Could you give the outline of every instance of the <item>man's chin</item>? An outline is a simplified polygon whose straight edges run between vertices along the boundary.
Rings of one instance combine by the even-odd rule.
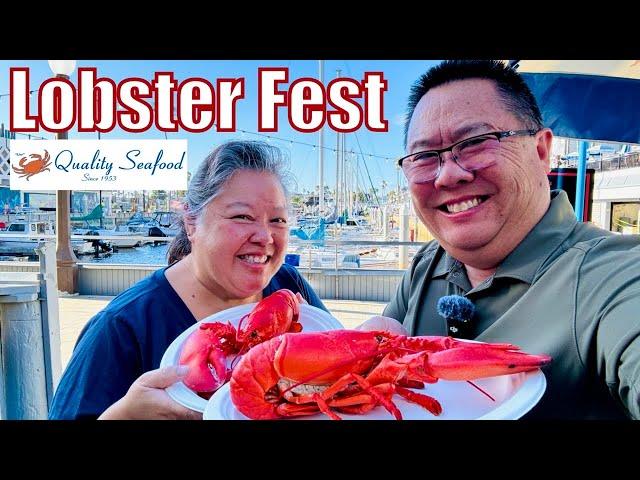
[[[466,234],[459,234],[443,238],[439,243],[450,253],[457,251],[464,252],[477,252],[486,246],[490,242],[490,238],[483,236],[481,237],[475,236],[470,232]]]

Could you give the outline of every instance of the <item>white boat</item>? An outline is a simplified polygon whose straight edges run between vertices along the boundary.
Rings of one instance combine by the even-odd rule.
[[[141,236],[140,234],[133,231],[126,225],[117,225],[114,230],[100,230],[100,235],[129,237],[134,236]],[[134,238],[119,238],[117,239],[111,239],[112,245],[118,248],[131,248],[141,246],[143,242],[141,240]]]
[[[21,219],[12,221],[6,230],[0,232],[0,255],[12,256],[35,256],[35,249],[38,245],[42,241],[55,239],[55,228],[53,222],[46,220]],[[77,254],[92,253],[94,250],[92,242],[83,240],[72,240],[71,244],[73,251]]]
[[[144,236],[140,233],[130,229],[127,225],[118,225],[114,230],[95,228],[96,227],[82,228],[76,228],[72,231],[74,235],[92,235],[110,237],[128,237],[126,238],[110,238],[106,241],[116,248],[131,248],[139,246],[144,242],[140,239],[130,237],[140,237]]]

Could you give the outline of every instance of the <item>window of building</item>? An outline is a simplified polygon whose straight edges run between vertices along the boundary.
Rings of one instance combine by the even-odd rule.
[[[640,211],[640,202],[629,202],[627,203],[612,203],[611,214],[611,230],[623,234],[638,234],[638,218]]]

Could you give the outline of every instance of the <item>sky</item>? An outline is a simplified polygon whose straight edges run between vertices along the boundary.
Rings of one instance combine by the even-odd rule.
[[[96,67],[98,77],[107,77],[117,82],[125,78],[138,77],[151,81],[155,72],[171,71],[178,82],[194,77],[203,77],[215,85],[216,79],[244,77],[245,81],[245,98],[237,102],[237,131],[233,133],[220,133],[213,128],[207,132],[194,134],[182,130],[167,134],[167,139],[188,139],[188,171],[194,171],[207,154],[221,142],[232,139],[266,140],[278,146],[288,154],[291,171],[296,181],[294,192],[313,191],[319,180],[318,168],[319,158],[318,149],[313,147],[319,143],[319,132],[305,134],[296,131],[289,125],[286,108],[279,108],[278,132],[257,135],[238,131],[258,132],[257,107],[258,67],[287,67],[289,71],[289,83],[300,77],[318,77],[319,60],[217,60],[213,61],[203,60],[77,60],[76,70],[70,77],[75,84],[77,67]],[[357,132],[346,134],[346,149],[359,153],[359,183],[380,188],[383,180],[393,189],[399,181],[402,187],[404,178],[393,160],[403,154],[403,119],[410,87],[415,80],[431,66],[440,62],[435,60],[324,60],[324,84],[328,84],[338,74],[361,81],[365,72],[383,72],[389,88],[384,94],[384,117],[389,123],[389,132],[371,132],[363,125]],[[36,90],[52,73],[46,60],[0,60],[0,95],[9,93],[9,67],[28,67],[30,71],[30,90]],[[132,134],[116,129],[107,134],[102,134],[102,139],[125,139],[134,136],[143,139],[163,139],[165,134],[153,128],[143,133]],[[333,189],[335,185],[336,157],[334,151],[324,150],[324,183]],[[0,100],[0,122],[9,127],[9,97],[3,95]],[[331,128],[324,126],[324,147],[336,148],[336,134]],[[69,139],[82,139],[97,138],[97,133],[80,133],[71,129]],[[30,104],[30,114],[37,110],[37,97],[33,95]],[[43,131],[34,134],[49,139],[54,138],[52,134]],[[23,134],[15,138],[26,138]]]

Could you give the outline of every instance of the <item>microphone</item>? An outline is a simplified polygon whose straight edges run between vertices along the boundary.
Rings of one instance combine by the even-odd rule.
[[[473,303],[465,297],[458,295],[448,295],[440,298],[437,303],[437,313],[447,320],[448,332],[451,337],[466,338],[470,336],[471,330],[471,320],[475,312],[475,307]]]

